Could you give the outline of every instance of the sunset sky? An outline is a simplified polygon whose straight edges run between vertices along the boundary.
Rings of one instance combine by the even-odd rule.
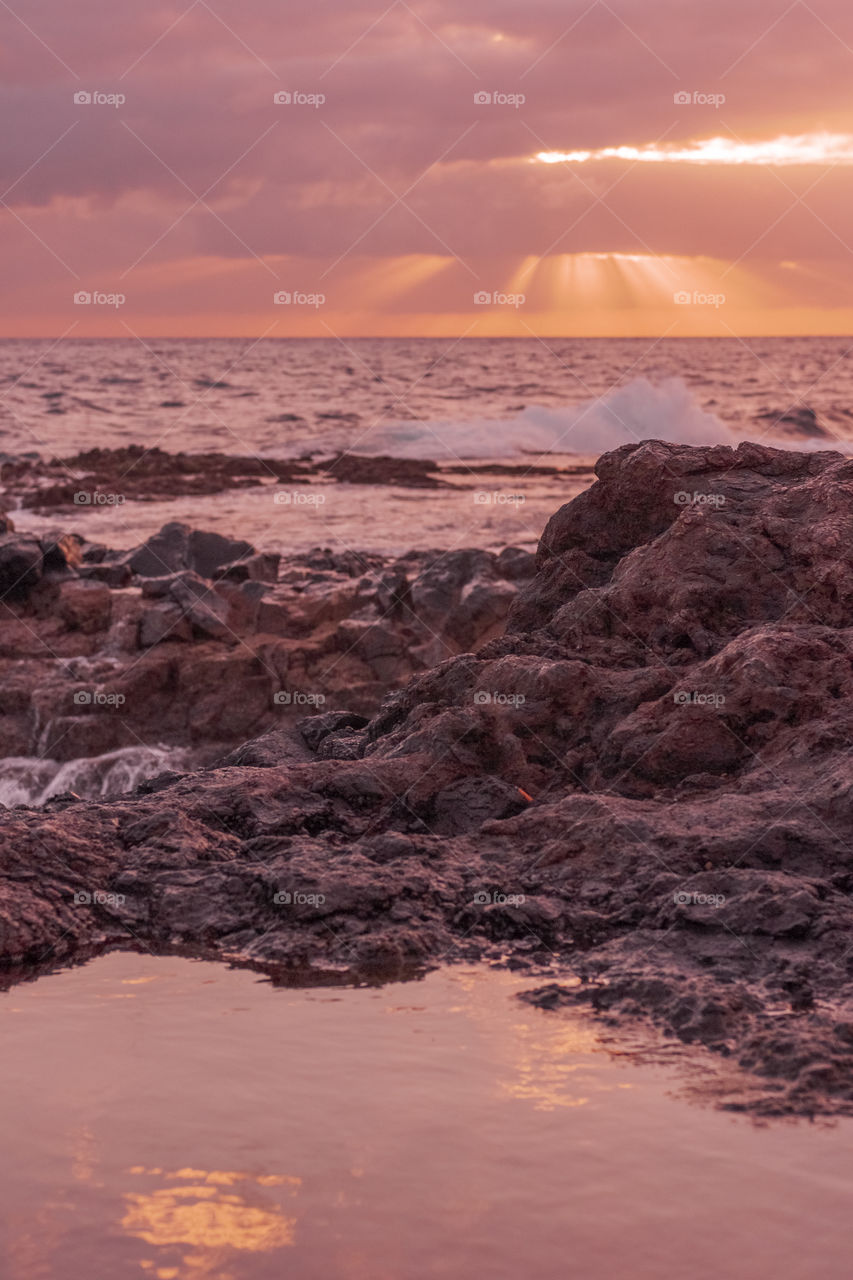
[[[841,0],[687,3],[683,0],[419,0],[372,4],[356,0],[204,0],[144,3],[135,0],[0,0],[2,79],[2,336],[257,335],[725,335],[853,332],[853,7]]]

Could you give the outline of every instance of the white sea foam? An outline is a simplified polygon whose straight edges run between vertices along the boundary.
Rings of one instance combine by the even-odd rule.
[[[404,422],[372,432],[356,447],[358,452],[440,460],[503,458],[551,453],[595,456],[619,446],[650,439],[693,445],[726,444],[734,447],[744,439],[760,439],[775,446],[802,449],[840,447],[833,441],[808,439],[801,435],[764,434],[753,426],[740,434],[712,413],[701,408],[683,378],[670,378],[656,384],[641,376],[605,395],[563,408],[527,407],[512,418],[491,420]]]
[[[20,804],[40,806],[53,796],[70,790],[87,799],[133,791],[141,782],[169,768],[180,771],[184,763],[185,753],[179,750],[158,746],[134,746],[118,749],[100,756],[79,758],[64,762],[34,757],[12,757],[0,760],[0,805],[11,807]]]

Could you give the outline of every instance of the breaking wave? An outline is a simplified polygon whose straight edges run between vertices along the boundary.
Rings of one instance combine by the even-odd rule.
[[[788,448],[840,448],[834,437],[817,429],[799,431],[790,419],[779,423],[779,431],[769,430],[767,422],[738,432],[699,405],[684,380],[675,377],[656,384],[639,377],[601,397],[561,408],[527,407],[512,418],[492,420],[409,422],[392,424],[370,434],[354,451],[372,454],[389,454],[399,457],[446,459],[491,459],[552,453],[595,456],[619,446],[648,439],[693,445],[736,445],[748,438],[759,438],[765,443]]]

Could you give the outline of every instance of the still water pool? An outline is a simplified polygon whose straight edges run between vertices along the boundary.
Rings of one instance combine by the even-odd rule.
[[[6,1280],[608,1280],[762,1280],[848,1280],[853,1189],[853,1125],[756,1124],[680,1098],[675,1071],[611,1056],[590,1020],[531,1009],[513,996],[531,981],[481,968],[452,968],[411,983],[356,989],[281,990],[247,972],[181,959],[112,954],[0,995],[0,1123],[4,1166],[0,1213],[0,1275]]]

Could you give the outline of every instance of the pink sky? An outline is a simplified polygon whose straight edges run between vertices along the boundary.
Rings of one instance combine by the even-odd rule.
[[[853,10],[846,2],[686,4],[685,0],[505,3],[501,0],[382,4],[227,0],[142,4],[135,0],[5,0],[0,12],[3,116],[0,269],[5,286],[0,331],[5,336],[169,334],[637,334],[853,332]],[[754,144],[774,143],[779,163],[754,163]],[[78,93],[123,96],[125,101],[74,103]],[[583,158],[544,164],[536,155],[554,151]],[[714,138],[708,163],[693,163],[698,145]],[[75,305],[80,292],[112,300]],[[282,91],[308,100],[275,103]],[[627,157],[597,152],[635,148]]]

